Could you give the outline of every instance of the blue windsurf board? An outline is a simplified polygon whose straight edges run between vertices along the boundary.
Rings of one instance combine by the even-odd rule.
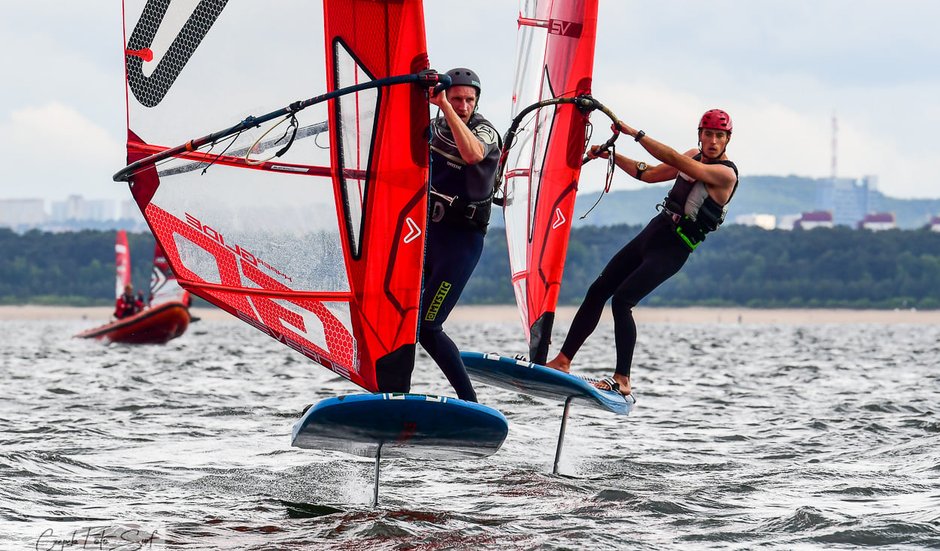
[[[545,366],[492,353],[468,352],[461,352],[461,357],[470,376],[485,383],[511,390],[550,399],[565,401],[571,398],[575,401],[599,409],[628,416],[635,403],[634,396],[624,396],[618,392],[601,390],[592,385],[597,379],[568,374]]]
[[[364,457],[401,457],[421,459],[451,459],[471,457],[486,457],[497,452],[508,434],[508,421],[499,411],[483,405],[454,398],[414,394],[383,393],[348,395],[324,400],[309,408],[294,426],[292,433],[292,446],[303,448],[340,451]]]

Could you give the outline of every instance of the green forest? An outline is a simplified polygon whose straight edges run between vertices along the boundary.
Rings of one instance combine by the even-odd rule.
[[[692,255],[685,268],[646,299],[647,306],[742,306],[764,308],[784,307],[895,308],[940,309],[940,233],[921,230],[864,231],[842,228],[785,231],[730,225],[711,235]],[[88,231],[64,233],[29,232],[22,235],[0,228],[0,304],[104,305],[114,301],[114,231]],[[636,225],[576,227],[572,232],[560,303],[578,304],[589,284],[615,252],[642,228]],[[488,234],[483,257],[462,298],[462,304],[510,304],[514,301],[503,229],[493,228]],[[129,234],[135,287],[148,287],[154,243],[150,234]]]

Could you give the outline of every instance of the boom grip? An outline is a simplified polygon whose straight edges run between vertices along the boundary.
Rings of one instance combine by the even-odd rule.
[[[439,74],[438,77],[439,82],[434,87],[431,93],[432,97],[436,95],[445,90],[451,86],[452,82],[450,75],[444,74]]]

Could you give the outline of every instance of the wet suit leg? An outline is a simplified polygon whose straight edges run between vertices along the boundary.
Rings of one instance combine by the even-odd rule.
[[[611,298],[617,354],[617,362],[615,373],[629,376],[637,335],[632,309],[639,301],[680,270],[688,258],[689,251],[676,235],[670,219],[659,214],[641,232],[615,255],[590,287],[574,319],[561,351],[567,358],[572,359],[588,337],[596,328],[606,301]]]
[[[485,236],[479,231],[455,227],[445,223],[431,223],[429,226],[425,267],[424,286],[420,316],[419,342],[441,369],[460,399],[477,402],[476,395],[456,346],[443,330],[442,325],[457,302],[480,258]]]

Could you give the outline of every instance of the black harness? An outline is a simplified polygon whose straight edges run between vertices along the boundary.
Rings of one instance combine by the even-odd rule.
[[[443,222],[462,227],[466,227],[486,233],[492,209],[493,195],[485,199],[474,201],[470,201],[458,196],[449,196],[438,192],[432,189],[430,193],[430,217],[432,222]]]
[[[685,213],[685,203],[692,188],[698,182],[687,182],[680,175],[662,204],[657,206],[666,215],[670,217],[675,225],[677,235],[692,252],[705,239],[707,234],[717,230],[724,221],[725,213],[725,206],[718,203],[707,194],[694,219]],[[737,176],[738,172],[736,165],[730,161],[718,161],[718,163],[732,168]],[[737,189],[738,181],[736,181],[729,202]],[[694,160],[700,160],[701,154],[694,156]]]
[[[436,129],[432,131],[432,183],[429,196],[431,222],[441,222],[486,233],[492,210],[492,204],[495,193],[496,169],[502,145],[499,135],[488,121],[475,112],[467,126],[476,134],[478,128],[485,125],[484,132],[489,131],[497,146],[477,165],[467,165],[460,159],[449,128],[443,123],[437,120],[432,122],[432,129],[436,124]],[[470,200],[464,196],[475,188],[478,194],[485,188],[487,197],[475,200]]]

